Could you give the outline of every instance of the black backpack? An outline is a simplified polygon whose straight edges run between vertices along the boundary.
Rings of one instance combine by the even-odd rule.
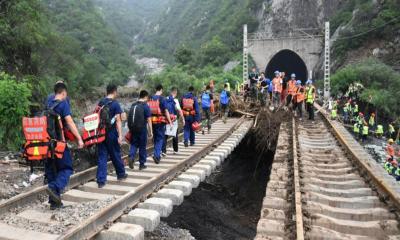
[[[111,122],[112,119],[110,115],[110,107],[113,101],[108,101],[103,104],[101,103],[100,102],[95,111],[96,112],[100,112],[100,123],[99,128],[105,128],[107,132],[109,130],[113,127],[113,124]]]
[[[51,106],[46,106],[45,110],[41,113],[41,116],[46,116],[47,120],[47,131],[51,139],[54,139],[60,141],[65,141],[64,137],[62,120],[60,115],[56,112],[53,110],[63,101],[56,101],[54,105],[50,107]]]
[[[132,105],[129,111],[128,118],[128,127],[131,133],[138,133],[142,131],[142,129],[146,127],[146,120],[144,114],[144,104],[146,103],[137,102],[133,104]]]

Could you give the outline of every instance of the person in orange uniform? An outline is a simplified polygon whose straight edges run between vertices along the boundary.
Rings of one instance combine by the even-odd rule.
[[[389,157],[394,159],[395,154],[395,150],[393,146],[394,142],[394,140],[393,139],[389,139],[388,142],[388,144],[386,148],[386,152]]]
[[[274,108],[278,108],[280,104],[281,99],[282,87],[282,79],[279,71],[275,71],[275,77],[272,81],[273,89],[273,106]]]
[[[295,95],[296,95],[297,88],[296,84],[297,84],[296,80],[296,76],[293,72],[293,74],[291,74],[291,79],[288,81],[287,86],[286,106],[290,106],[289,105],[292,101],[293,100]]]
[[[296,109],[299,117],[299,120],[302,120],[303,114],[303,105],[305,97],[305,90],[302,84],[301,80],[297,80],[296,85],[296,91],[294,105],[294,109],[292,110],[296,111]]]

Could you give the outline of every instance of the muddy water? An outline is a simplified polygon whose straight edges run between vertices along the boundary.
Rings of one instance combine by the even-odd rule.
[[[191,195],[185,199],[184,203],[180,206],[175,208],[172,214],[168,218],[163,220],[171,227],[188,230],[192,236],[199,240],[218,240],[254,239],[256,232],[256,225],[258,221],[263,198],[265,194],[268,172],[269,167],[273,158],[273,153],[269,152],[261,157],[254,148],[255,144],[251,139],[246,138],[223,164],[223,165],[195,189]],[[161,236],[157,237],[148,233],[148,239],[165,239]]]

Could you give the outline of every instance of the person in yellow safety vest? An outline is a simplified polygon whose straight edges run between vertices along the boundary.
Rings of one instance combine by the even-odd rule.
[[[362,131],[362,142],[366,142],[368,138],[369,130],[368,124],[364,124]]]
[[[312,80],[307,80],[306,85],[307,85],[306,90],[306,103],[309,116],[309,120],[314,121],[314,104],[316,93],[315,86],[314,88]]]
[[[378,123],[376,131],[375,134],[376,132],[376,137],[380,139],[381,139],[384,133],[383,125],[379,124]]]
[[[375,129],[375,113],[371,113],[371,115],[368,122],[369,124],[369,126],[373,132]]]
[[[344,114],[343,118],[344,116],[344,121],[345,123],[349,123],[350,122],[351,106],[351,100],[347,101],[343,109]]]
[[[357,103],[357,102],[354,101],[353,116],[356,117],[358,116],[359,111],[359,107]]]
[[[331,118],[332,120],[336,120],[337,116],[337,113],[338,101],[333,101],[333,103],[331,113]]]
[[[393,135],[395,135],[395,129],[393,125],[393,123],[390,123],[388,126],[389,139],[390,138],[394,139],[397,137]]]
[[[392,163],[393,159],[392,157],[388,157],[386,160],[386,162],[384,164],[384,168],[387,172],[390,176],[392,172]]]
[[[357,140],[359,138],[360,130],[358,123],[354,123],[353,130],[354,133]]]

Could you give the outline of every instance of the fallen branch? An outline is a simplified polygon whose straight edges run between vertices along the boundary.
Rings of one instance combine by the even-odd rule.
[[[234,111],[243,115],[251,116],[252,117],[256,117],[256,115],[252,113],[245,112],[240,110],[236,110]]]

